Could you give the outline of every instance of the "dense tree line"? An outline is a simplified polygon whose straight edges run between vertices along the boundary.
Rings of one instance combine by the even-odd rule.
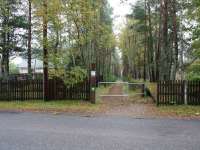
[[[124,75],[129,76],[136,79],[149,79],[150,81],[165,80],[184,79],[194,77],[193,75],[199,76],[198,66],[199,62],[198,56],[199,50],[199,0],[191,0],[187,1],[179,0],[144,0],[142,1],[138,1],[134,6],[131,14],[127,15],[126,25],[122,31],[120,39],[120,46],[123,51]]]
[[[28,72],[31,77],[32,73],[31,59],[36,58],[44,61],[44,73],[48,77],[56,76],[64,79],[68,84],[77,82],[88,76],[91,64],[95,62],[97,70],[97,77],[102,77],[106,80],[111,80],[116,76],[120,75],[120,67],[119,55],[116,51],[117,41],[113,32],[112,9],[106,0],[24,0],[0,0],[0,50],[1,56],[0,69],[0,73],[3,78],[7,78],[11,72],[10,65],[10,59],[19,55],[27,59]],[[123,75],[130,78],[154,81],[161,80],[188,79],[200,80],[199,42],[200,22],[199,9],[200,11],[200,2],[197,0],[190,0],[186,1],[180,0],[140,0],[134,5],[130,14],[126,16],[126,24],[121,33],[119,40],[119,46],[122,50],[123,66]]]
[[[20,55],[27,59],[29,74],[32,75],[31,64],[31,59],[35,58],[43,60],[44,64],[44,72],[45,74],[49,73],[49,77],[54,76],[58,76],[66,80],[66,82],[76,82],[88,75],[88,72],[92,63],[96,64],[98,77],[103,76],[105,80],[110,80],[114,73],[118,75],[119,62],[118,57],[115,50],[116,42],[112,27],[112,10],[107,1],[108,0],[30,0],[0,0],[0,53],[2,54],[1,65],[1,75],[6,78],[9,74],[9,62],[11,57],[19,54]]]

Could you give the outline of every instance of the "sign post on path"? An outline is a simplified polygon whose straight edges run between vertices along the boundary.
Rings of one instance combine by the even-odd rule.
[[[96,92],[95,94],[96,90],[96,65],[94,64],[92,64],[91,67],[90,82],[90,89],[91,87],[90,92],[90,102],[94,104],[96,103]]]

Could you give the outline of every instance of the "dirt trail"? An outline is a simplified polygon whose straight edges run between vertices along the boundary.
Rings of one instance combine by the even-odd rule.
[[[117,106],[123,104],[127,101],[127,97],[123,96],[124,94],[123,89],[123,85],[119,83],[120,84],[114,84],[109,90],[108,94],[107,95],[109,96],[106,96],[102,97],[102,102],[107,105],[112,106]]]
[[[102,103],[101,106],[100,113],[105,115],[112,116],[123,116],[127,117],[127,116],[135,118],[162,118],[189,119],[199,119],[199,116],[182,116],[177,114],[173,112],[163,112],[159,110],[153,102],[151,98],[143,98],[142,96],[138,95],[136,96],[130,96],[126,97],[120,96],[108,96],[102,97],[101,102]],[[123,95],[123,84],[114,84],[109,90],[108,95]],[[138,91],[140,91],[139,88]]]
[[[121,84],[114,84],[109,90],[108,95],[112,95],[110,96],[104,96],[102,99],[102,103],[104,107],[104,110],[105,114],[110,115],[115,115],[128,116],[141,117],[145,117],[153,115],[155,106],[154,105],[151,100],[151,99],[146,98],[145,100],[143,97],[139,96],[125,97],[127,96],[111,96],[114,95],[123,95],[123,85]]]
[[[119,83],[117,84],[116,84],[109,89],[109,95],[123,95],[123,85]]]

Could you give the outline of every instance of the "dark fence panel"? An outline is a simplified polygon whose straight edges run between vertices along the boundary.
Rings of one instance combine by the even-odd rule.
[[[187,101],[189,105],[200,105],[200,81],[191,81],[187,83]]]
[[[0,100],[34,100],[43,99],[43,81],[41,80],[31,80],[15,81],[11,81],[7,80],[9,81],[0,81]]]
[[[190,105],[200,105],[200,82],[198,81],[161,81],[158,83],[157,90],[157,104],[160,105],[164,104],[165,105],[169,105],[174,104],[181,105],[186,103]]]
[[[184,104],[184,81],[160,81],[158,84],[158,99],[157,97],[158,104],[168,104],[168,105],[172,104],[176,104],[181,105],[179,104]]]
[[[49,99],[52,100],[60,100],[64,99],[75,100],[89,100],[90,96],[90,82],[87,80],[84,81],[84,82],[69,86],[66,86],[64,82],[61,80],[55,79],[57,80],[54,79],[50,80],[49,81]]]
[[[42,100],[43,98],[43,81],[41,80],[12,80],[8,80],[6,81],[0,81],[0,100],[3,101],[8,101],[17,100],[21,101],[30,100]],[[90,82],[86,79],[84,82],[67,87],[62,80],[49,80],[49,94],[48,96],[49,100],[68,100],[66,99],[73,100],[89,100],[90,96]]]

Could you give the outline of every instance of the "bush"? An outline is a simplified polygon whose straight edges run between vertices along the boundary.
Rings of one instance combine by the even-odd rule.
[[[54,78],[55,77],[59,78],[63,80],[67,86],[69,86],[79,83],[83,82],[86,78],[87,76],[87,72],[86,70],[81,68],[82,67],[76,66],[78,67],[74,67],[69,70],[61,69],[52,69],[49,74],[50,74],[50,78]]]
[[[188,80],[196,81],[200,81],[200,61],[199,60],[195,62],[187,69],[187,73],[186,78]]]
[[[200,81],[200,74],[199,73],[191,72],[189,73],[188,73],[186,78],[188,79],[186,80],[195,81]]]
[[[112,82],[116,82],[118,78],[114,75],[110,74],[106,79],[107,81]]]

